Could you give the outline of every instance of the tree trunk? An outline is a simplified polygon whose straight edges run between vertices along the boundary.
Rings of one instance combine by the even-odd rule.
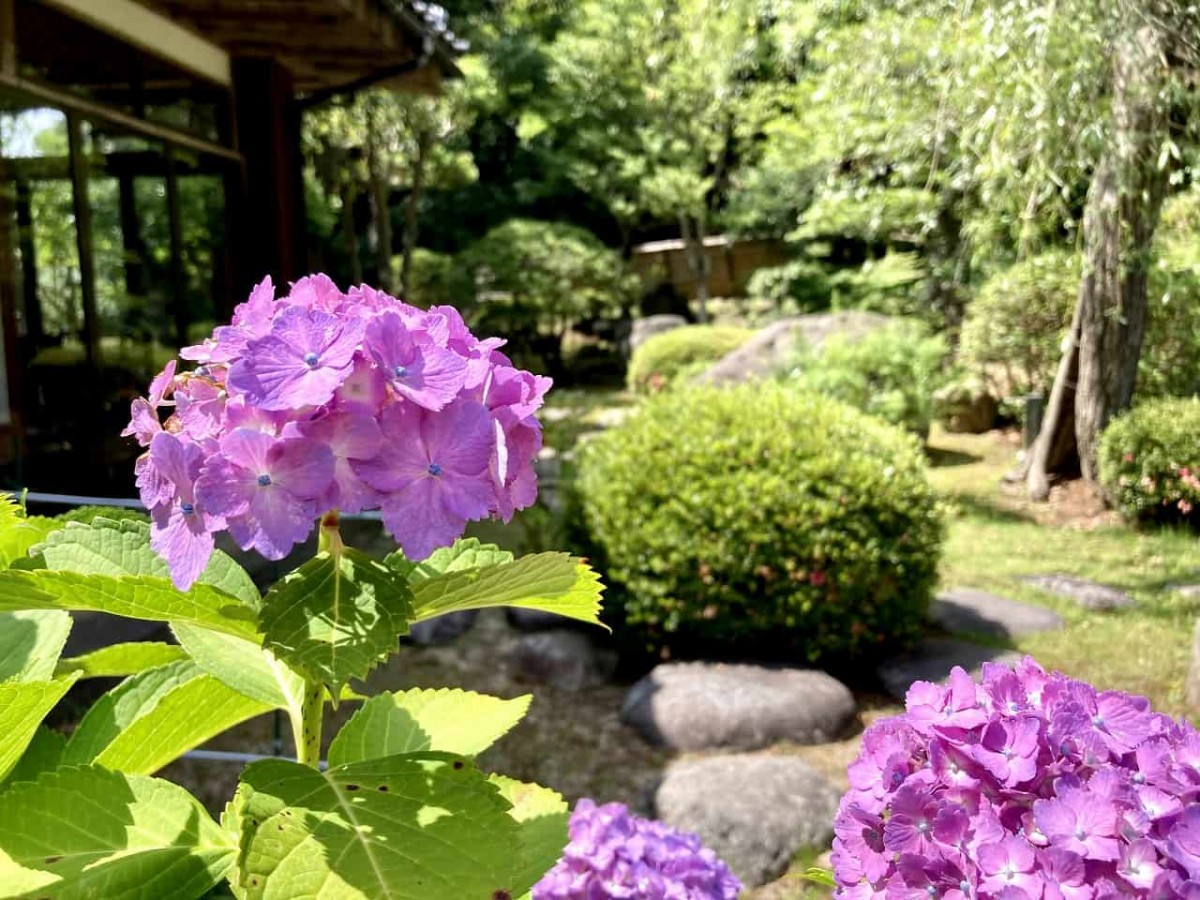
[[[413,253],[415,249],[419,231],[419,204],[422,199],[425,181],[428,154],[432,143],[432,133],[422,130],[417,136],[417,153],[413,165],[412,183],[405,207],[405,217],[403,237],[403,252],[399,287],[402,294],[407,296],[411,291]]]
[[[1156,160],[1169,123],[1158,98],[1166,73],[1161,30],[1146,25],[1119,42],[1113,60],[1113,139],[1090,184],[1084,218],[1085,263],[1072,327],[1054,385],[1043,426],[1033,450],[1026,479],[1031,499],[1044,500],[1048,495],[1049,473],[1065,469],[1077,458],[1082,475],[1092,481],[1097,477],[1096,455],[1101,433],[1112,417],[1129,406],[1133,396],[1147,315],[1150,251],[1169,174]]]
[[[1131,405],[1148,312],[1148,280],[1152,243],[1170,172],[1158,164],[1158,154],[1169,125],[1158,96],[1164,80],[1163,36],[1157,27],[1144,26],[1118,46],[1114,61],[1114,142],[1094,176],[1085,217],[1085,273],[1080,292],[1079,376],[1075,409],[1075,426],[1082,474],[1091,481],[1097,478],[1097,452],[1100,434],[1113,416]]]
[[[694,219],[686,213],[681,213],[679,217],[685,255],[696,285],[697,315],[698,322],[704,324],[708,322],[709,265],[704,243],[705,231],[702,217]]]
[[[377,132],[372,108],[368,106],[366,144],[367,166],[373,216],[376,270],[376,285],[384,291],[392,292],[392,233],[389,204],[389,182],[382,162],[379,157]]]
[[[363,273],[354,213],[355,191],[352,183],[348,180],[343,186],[341,192],[341,203],[342,233],[344,248],[350,268],[350,278],[352,284],[359,285],[363,283]]]

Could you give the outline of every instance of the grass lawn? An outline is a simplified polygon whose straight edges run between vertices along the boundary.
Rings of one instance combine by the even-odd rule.
[[[1056,609],[1068,623],[1064,630],[1018,639],[1012,645],[1050,667],[1103,688],[1119,689],[1147,696],[1158,710],[1174,715],[1198,713],[1185,707],[1183,685],[1188,666],[1192,629],[1200,610],[1200,601],[1184,599],[1166,588],[1173,583],[1200,583],[1200,539],[1194,534],[1172,531],[1135,531],[1069,491],[1057,492],[1049,506],[1028,504],[1016,487],[1001,489],[1000,480],[1013,463],[1015,447],[996,435],[953,435],[935,432],[931,439],[931,479],[948,503],[948,534],[942,564],[943,587],[970,586]],[[1081,576],[1128,591],[1138,602],[1127,610],[1091,613],[1017,581],[1019,575],[1056,572]]]

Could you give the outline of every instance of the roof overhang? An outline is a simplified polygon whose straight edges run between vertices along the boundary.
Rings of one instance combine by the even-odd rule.
[[[417,11],[426,7],[406,0],[46,0],[50,4],[217,84],[230,84],[230,58],[240,56],[277,59],[293,73],[298,93],[328,90],[370,78],[373,73],[410,64],[404,79],[383,83],[404,90],[435,91],[441,79],[459,74],[453,58],[459,49],[455,38],[444,28],[444,24]]]

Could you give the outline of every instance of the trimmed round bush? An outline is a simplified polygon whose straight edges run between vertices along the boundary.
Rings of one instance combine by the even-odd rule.
[[[635,350],[631,358],[628,371],[628,385],[634,392],[646,394],[659,392],[716,362],[740,346],[753,334],[752,330],[740,327],[711,325],[691,325],[653,336]]]
[[[606,572],[615,619],[648,646],[664,643],[687,649],[779,652],[812,660],[868,655],[886,645],[904,645],[919,634],[935,582],[943,527],[918,441],[900,430],[833,400],[773,382],[726,389],[695,387],[652,398],[630,420],[590,441],[581,454],[577,483],[578,501],[592,555]]]
[[[1099,450],[1100,479],[1112,502],[1125,517],[1145,522],[1184,523],[1200,528],[1200,399],[1162,399],[1148,401],[1112,421],[1103,434]]]

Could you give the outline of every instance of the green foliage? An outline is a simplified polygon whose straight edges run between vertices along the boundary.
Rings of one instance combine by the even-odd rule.
[[[1035,391],[1048,395],[1059,362],[1064,331],[1069,325],[1082,272],[1079,255],[1070,252],[1057,250],[1031,257],[992,276],[969,305],[962,332],[961,362],[982,378],[996,397],[1015,397]]]
[[[839,193],[824,193],[804,212],[800,226],[788,236],[793,240],[818,240],[824,238],[859,241],[870,244],[920,244],[934,225],[937,209],[937,197],[929,191],[912,188],[894,188],[885,190],[863,190]]]
[[[759,269],[751,277],[747,286],[747,292],[751,300],[768,302],[779,312],[789,314],[816,312],[829,308],[833,289],[824,266],[812,259],[800,258],[777,267]]]
[[[898,320],[853,340],[845,336],[835,336],[824,343],[818,352],[805,352],[788,378],[802,388],[834,398],[913,433],[923,440],[928,437],[933,414],[933,395],[943,380],[943,367],[949,349],[944,338],[932,335],[922,323],[912,320]]]
[[[1146,522],[1189,523],[1194,527],[1200,526],[1200,399],[1160,399],[1144,402],[1111,422],[1103,433],[1099,451],[1100,479],[1110,498],[1125,517]]]
[[[581,452],[578,482],[583,521],[628,626],[648,642],[709,645],[748,654],[755,644],[814,660],[871,654],[889,645],[903,645],[919,635],[936,576],[942,524],[917,441],[836,401],[775,383],[727,389],[695,388],[648,400],[635,418],[589,442]]]
[[[412,256],[410,276],[404,292],[407,301],[423,308],[441,304],[460,305],[475,292],[469,274],[460,267],[454,256],[416,247]],[[392,261],[399,275],[399,257]]]
[[[235,838],[217,825],[196,799],[180,787],[160,779],[114,772],[100,767],[63,768],[42,775],[36,782],[20,783],[0,796],[0,820],[7,824],[0,834],[0,898],[52,897],[58,900],[87,900],[98,897],[118,897],[133,900],[158,900],[165,897],[193,900],[219,883],[235,861]],[[80,809],[81,798],[86,798],[86,815]]]
[[[570,324],[583,319],[616,315],[630,301],[632,281],[615,253],[582,228],[560,223],[515,219],[497,227],[459,255],[458,266],[471,277],[479,310],[476,316],[490,331],[529,333],[545,328],[560,333]]]
[[[56,522],[64,524],[71,523],[91,524],[96,518],[102,518],[112,521],[128,521],[149,523],[149,517],[143,511],[121,507],[92,506],[79,506],[53,517]]]
[[[629,387],[637,393],[646,394],[662,391],[716,362],[748,340],[754,334],[751,330],[734,326],[692,325],[653,335],[635,350],[630,361],[627,378]]]
[[[927,274],[917,254],[908,252],[889,252],[880,258],[865,261],[859,269],[844,269],[831,276],[830,281],[833,291],[833,308],[838,309],[860,309],[892,316],[916,316],[936,320],[922,302],[921,284]]]
[[[164,563],[150,550],[147,524],[95,516],[89,526],[73,522],[30,540],[28,521],[16,504],[0,498],[0,547],[37,552],[0,571],[0,706],[0,875],[0,896],[201,898],[225,878],[238,898],[303,893],[344,898],[522,896],[558,857],[567,839],[566,803],[553,791],[480,773],[468,756],[484,751],[522,718],[531,698],[501,700],[459,690],[398,692],[370,699],[332,741],[330,771],[317,771],[328,684],[342,698],[341,685],[396,650],[410,623],[460,609],[518,605],[597,622],[601,585],[586,564],[565,554],[545,553],[520,558],[475,540],[464,540],[416,564],[395,553],[384,565],[344,546],[333,524],[322,524],[320,553],[261,598],[245,571],[220,553],[186,594],[172,588]],[[275,708],[287,712],[301,762],[274,760],[248,767],[219,827],[182,788],[145,776],[238,723]],[[169,622],[180,644],[117,645],[66,661],[59,658],[70,624],[68,611],[92,611]],[[93,704],[66,740],[41,723],[79,677],[124,677]],[[316,852],[292,853],[301,844]]]

